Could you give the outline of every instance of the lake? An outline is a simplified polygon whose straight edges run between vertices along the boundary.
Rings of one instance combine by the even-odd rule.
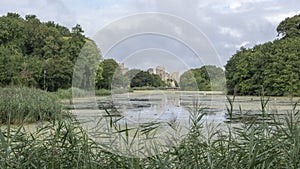
[[[101,146],[105,147],[110,151],[121,153],[123,155],[136,156],[140,157],[146,154],[146,156],[153,155],[157,148],[158,144],[160,151],[164,151],[170,146],[175,146],[184,138],[191,128],[191,113],[197,107],[203,110],[200,114],[206,112],[201,121],[205,123],[207,126],[212,124],[223,128],[226,122],[237,126],[250,117],[259,117],[261,114],[261,97],[245,97],[239,96],[235,98],[233,109],[233,118],[229,118],[225,107],[229,105],[225,95],[219,92],[196,92],[166,91],[154,90],[152,91],[142,91],[130,93],[118,94],[113,94],[112,96],[100,97],[77,98],[72,100],[72,104],[69,106],[70,110],[82,124],[82,125],[88,132],[93,139],[98,141]],[[266,109],[268,113],[277,115],[281,117],[293,108],[293,104],[300,98],[276,97],[270,97]],[[203,132],[207,132],[206,128]]]
[[[153,122],[167,122],[174,121],[187,122],[190,114],[189,111],[194,108],[196,103],[202,107],[207,114],[203,119],[216,123],[221,123],[226,121],[226,106],[229,106],[226,96],[221,94],[218,92],[214,93],[210,92],[192,92],[170,91],[142,91],[131,93],[119,94],[115,94],[111,96],[99,97],[77,98],[73,99],[73,103],[70,109],[76,115],[78,119],[84,120],[86,118],[92,118],[108,114],[103,110],[106,109],[115,115],[119,115],[123,117],[122,122],[126,122],[128,124],[137,124]],[[233,109],[235,113],[240,113],[240,107],[243,113],[255,113],[261,111],[261,98],[253,96],[237,96],[235,99]],[[293,104],[299,100],[299,98],[277,97],[270,97],[266,109],[271,113],[285,113],[293,108]],[[228,97],[232,99],[232,96]]]
[[[222,123],[225,119],[225,107],[226,97],[222,95],[205,94],[196,92],[161,91],[154,91],[146,91],[121,94],[115,94],[111,96],[101,97],[91,97],[87,98],[73,99],[73,109],[70,111],[77,116],[76,117],[82,121],[90,121],[91,126],[99,117],[107,116],[110,112],[112,116],[123,118],[118,121],[118,124],[137,125],[145,123],[167,123],[172,122],[189,123],[190,112],[194,108],[196,103],[206,111],[207,113],[203,120],[208,120],[215,123]]]

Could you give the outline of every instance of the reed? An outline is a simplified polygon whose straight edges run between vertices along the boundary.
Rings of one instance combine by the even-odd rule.
[[[0,116],[1,120],[0,123],[5,124],[9,123],[14,124],[22,123],[25,118],[26,122],[30,123],[34,122],[60,118],[62,115],[63,110],[59,99],[54,95],[41,90],[37,89],[22,87],[8,87],[4,88],[0,88]]]
[[[300,141],[299,112],[297,109],[297,104],[294,104],[283,119],[279,119],[274,116],[271,117],[274,122],[281,121],[272,125],[263,122],[257,123],[255,118],[250,122],[245,123],[241,122],[240,125],[224,124],[216,125],[204,122],[202,118],[206,113],[206,109],[202,108],[201,104],[195,103],[194,108],[191,112],[191,126],[190,131],[177,147],[173,147],[168,150],[155,155],[143,158],[135,158],[118,155],[120,153],[112,153],[89,137],[89,136],[74,117],[70,116],[67,118],[56,120],[52,120],[40,127],[35,131],[26,131],[22,125],[13,128],[9,126],[1,127],[0,134],[0,168],[299,168],[300,160]],[[265,116],[268,112],[266,108],[267,100],[261,99],[262,112]],[[126,130],[119,130],[118,132],[123,135],[125,140],[130,128],[126,128]],[[153,132],[156,126],[147,126]],[[133,135],[131,139],[135,139],[139,135]]]

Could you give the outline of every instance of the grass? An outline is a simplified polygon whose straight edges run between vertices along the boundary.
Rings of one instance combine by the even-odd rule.
[[[54,93],[61,99],[70,99],[74,97],[79,97],[77,98],[84,97],[92,94],[84,90],[77,88],[71,87],[73,88],[65,89],[58,89],[58,91]]]
[[[146,87],[136,87],[130,88],[134,91],[135,90],[166,90],[166,88],[164,87],[154,87],[148,86]]]
[[[122,156],[112,153],[89,137],[89,136],[74,117],[70,116],[66,119],[52,120],[40,127],[35,131],[25,131],[22,124],[17,127],[13,128],[8,125],[0,128],[0,168],[142,168],[230,168],[300,168],[300,140],[299,111],[297,111],[297,103],[293,105],[284,118],[280,119],[274,116],[272,118],[273,122],[280,121],[279,125],[270,125],[263,121],[257,124],[255,119],[249,122],[238,125],[226,124],[220,124],[221,126],[211,124],[207,124],[201,120],[206,113],[199,103],[194,103],[194,109],[190,110],[191,124],[189,132],[183,140],[178,145],[158,154],[143,158],[135,158]],[[116,129],[117,133],[125,140],[127,140],[129,129],[126,125],[124,129]],[[269,112],[265,108],[268,99],[262,98],[261,103],[262,114],[266,114]],[[111,118],[109,125],[116,128],[118,127]],[[227,109],[232,110],[230,107],[234,106],[234,101],[232,101]],[[155,127],[148,126],[153,134]],[[133,135],[134,139],[138,135]]]
[[[90,96],[94,95],[88,91],[83,90],[78,88],[71,88],[67,89],[58,89],[58,91],[54,93],[61,99],[66,99],[77,98],[89,96]],[[125,89],[115,89],[111,90],[107,89],[97,89],[94,94],[95,94],[97,96],[107,96],[113,94],[119,94],[129,92]]]
[[[54,95],[37,89],[22,87],[7,87],[5,88],[0,88],[0,116],[1,120],[0,123],[5,124],[9,123],[14,124],[22,123],[24,120],[29,123],[38,121],[42,121],[47,120],[59,118],[62,114],[63,110],[58,98]]]

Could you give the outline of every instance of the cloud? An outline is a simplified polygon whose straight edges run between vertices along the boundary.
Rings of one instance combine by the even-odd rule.
[[[119,61],[124,62],[125,58],[131,56],[138,51],[150,49],[154,49],[168,51],[182,59],[182,62],[190,68],[200,67],[204,64],[214,64],[221,65],[217,54],[210,41],[208,41],[207,37],[193,25],[192,25],[187,21],[171,15],[156,13],[144,13],[146,14],[134,15],[114,22],[100,31],[94,38],[103,51],[105,57],[111,57],[115,58]],[[162,55],[150,57],[148,58],[153,59],[154,68],[157,64],[159,65],[172,67],[174,66],[167,64],[173,61],[168,57],[163,57],[166,55],[160,54]],[[141,65],[145,62],[140,62],[140,59],[131,60],[132,63],[126,65]],[[178,65],[178,71],[183,71]],[[157,56],[159,60],[155,59]],[[144,55],[138,55],[142,57]]]
[[[296,12],[292,12],[284,13],[269,15],[265,16],[265,19],[272,24],[277,26],[278,24],[286,18],[289,17],[296,15],[300,13],[300,11]]]
[[[239,2],[234,2],[230,4],[229,7],[229,8],[234,10],[242,6],[243,5]]]
[[[38,18],[42,21],[55,21],[55,22],[68,27],[71,28],[71,27],[76,25],[77,15],[76,11],[74,12],[69,9],[69,8],[63,1],[59,0],[52,0],[54,1],[46,0],[32,0],[34,1],[27,0],[21,1],[7,0],[3,0],[1,1],[0,2],[0,15],[4,15],[8,12],[14,12],[18,13],[22,16],[24,17],[25,15],[32,14],[37,15]]]
[[[245,41],[240,44],[235,46],[236,49],[238,49],[242,47],[248,47],[246,46],[250,44],[250,42],[249,41]]]
[[[219,29],[219,33],[223,34],[224,35],[228,35],[234,38],[238,38],[242,37],[242,36],[241,32],[235,29],[227,27],[220,27]]]
[[[136,0],[112,1],[103,1],[93,0],[89,1],[73,0],[30,0],[24,0],[20,1],[14,0],[0,0],[0,14],[4,15],[8,12],[15,12],[19,13],[23,16],[27,14],[35,14],[43,21],[53,20],[58,23],[66,26],[70,28],[78,23],[82,26],[87,36],[93,38],[97,32],[118,19],[144,12],[158,12],[170,14],[184,19],[196,27],[203,35],[213,45],[221,59],[223,66],[229,58],[236,52],[237,47],[244,45],[250,47],[254,45],[258,42],[265,42],[274,40],[277,34],[276,27],[283,19],[300,13],[299,7],[300,5],[300,0],[291,0],[287,1],[277,0],[226,0],[222,1],[216,0],[193,0],[187,1],[179,0],[175,1],[171,0],[154,0],[150,1]],[[187,57],[192,54],[187,52],[185,48],[180,44],[152,39],[156,46],[160,46],[165,49],[178,54],[182,57],[182,60],[188,63],[195,63],[193,57]],[[185,30],[174,24],[169,26],[151,25],[170,32],[176,33],[181,36],[185,35],[190,38],[190,41],[200,46],[203,45],[201,41],[193,36],[193,32]],[[138,50],[148,45],[148,47],[156,47],[150,42],[151,38],[148,37],[147,42],[136,41],[132,41],[120,49],[121,51],[115,55],[119,55],[133,53],[133,49]],[[119,24],[120,29],[132,29],[134,25],[124,23],[123,25]],[[116,35],[111,34],[111,39]],[[143,23],[140,19],[137,23]],[[106,43],[104,39],[101,43]],[[138,45],[140,48],[133,47]],[[114,58],[119,56],[110,56]],[[192,66],[201,66],[196,64]],[[174,51],[175,47],[178,50]],[[144,43],[144,45],[138,43]]]

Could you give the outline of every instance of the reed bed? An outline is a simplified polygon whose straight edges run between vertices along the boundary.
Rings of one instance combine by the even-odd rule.
[[[190,110],[191,124],[189,132],[183,140],[178,145],[158,154],[143,158],[134,158],[118,155],[118,153],[112,153],[90,138],[86,131],[82,128],[80,123],[71,115],[63,119],[55,119],[48,122],[34,131],[27,131],[21,123],[18,127],[11,127],[10,124],[1,127],[0,136],[0,168],[129,168],[189,168],[252,168],[299,168],[300,160],[300,139],[299,112],[296,108],[298,104],[294,104],[283,119],[278,119],[272,116],[275,125],[270,125],[264,121],[257,123],[255,119],[239,125],[223,124],[220,126],[203,122],[202,118],[206,113],[199,103],[195,103],[194,108]],[[267,102],[263,97],[262,102],[262,113],[267,115],[268,111],[264,108]],[[128,132],[124,129],[119,131],[120,135]],[[232,106],[235,102],[231,102]],[[230,112],[230,105],[228,109]]]
[[[37,89],[22,87],[8,87],[4,88],[0,88],[0,119],[1,117],[0,123],[5,124],[9,123],[14,124],[18,124],[22,123],[26,119],[26,123],[30,123],[38,121],[43,121],[58,118],[62,116],[63,109],[59,99],[53,94]]]

